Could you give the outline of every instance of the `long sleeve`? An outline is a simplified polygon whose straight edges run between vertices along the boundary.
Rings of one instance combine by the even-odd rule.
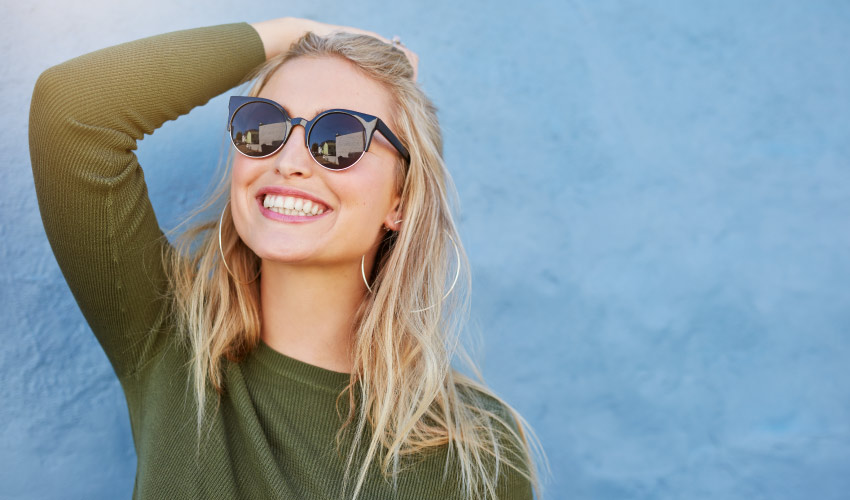
[[[162,323],[167,310],[166,293],[167,282],[161,256],[167,241],[159,227],[148,197],[144,176],[134,152],[137,142],[169,120],[174,119],[242,82],[247,73],[266,60],[262,43],[256,31],[248,24],[239,23],[169,33],[106,48],[70,60],[46,70],[37,80],[31,105],[29,135],[31,158],[38,201],[46,233],[59,265],[83,313],[120,378],[133,373],[164,346]]]

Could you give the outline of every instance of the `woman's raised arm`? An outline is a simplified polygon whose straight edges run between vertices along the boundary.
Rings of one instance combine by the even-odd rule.
[[[30,151],[36,190],[45,230],[60,267],[80,307],[120,378],[129,375],[163,347],[166,340],[160,331],[166,308],[165,297],[166,278],[160,254],[167,243],[158,225],[149,200],[143,174],[134,152],[137,142],[165,123],[239,84],[248,72],[264,61],[264,49],[258,34],[249,24],[241,23],[167,33],[99,50],[49,68],[38,78],[32,99],[29,128]]]

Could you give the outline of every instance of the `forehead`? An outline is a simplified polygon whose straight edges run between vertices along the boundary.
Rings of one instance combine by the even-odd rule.
[[[388,123],[392,121],[391,111],[392,107],[390,94],[382,85],[365,75],[350,62],[338,57],[306,57],[302,56],[287,62],[278,68],[260,92],[259,97],[271,99],[281,104],[291,116],[310,119],[326,109],[341,108],[362,112],[376,116]]]

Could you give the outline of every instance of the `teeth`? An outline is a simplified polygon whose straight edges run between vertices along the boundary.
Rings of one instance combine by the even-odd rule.
[[[306,213],[302,211],[297,211],[293,209],[288,209],[276,207],[269,207],[269,209],[277,213],[294,216],[305,216],[312,215]]]
[[[312,201],[290,196],[268,194],[264,197],[263,206],[277,213],[295,216],[308,216],[321,214],[326,210],[323,206]]]

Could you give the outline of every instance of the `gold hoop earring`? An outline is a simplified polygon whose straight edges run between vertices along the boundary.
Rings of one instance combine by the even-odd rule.
[[[453,245],[456,255],[456,274],[450,287],[440,301],[422,309],[411,310],[412,313],[416,313],[425,311],[435,307],[442,302],[448,297],[455,287],[459,277],[460,265],[460,256],[458,247],[451,235],[446,230],[446,234]],[[370,293],[374,293],[365,275],[365,254],[361,258],[361,275],[365,285]]]
[[[240,284],[247,285],[252,283],[258,279],[261,271],[258,271],[257,275],[251,280],[247,282],[240,281],[235,275],[227,264],[222,245],[222,229],[224,213],[230,203],[229,199],[222,210],[218,226],[218,243],[221,259],[227,272],[233,280]]]

